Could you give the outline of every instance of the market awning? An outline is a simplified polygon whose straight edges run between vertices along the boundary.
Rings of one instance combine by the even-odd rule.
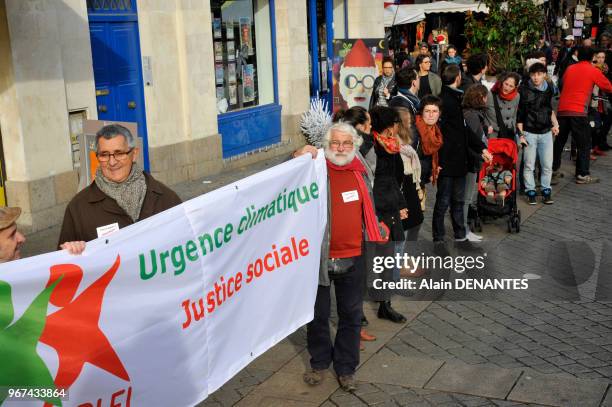
[[[393,25],[398,25],[418,22],[424,20],[426,14],[435,13],[453,13],[458,12],[463,13],[468,11],[488,13],[488,8],[479,2],[465,2],[461,3],[449,1],[438,1],[433,3],[408,5],[391,5],[385,8],[384,13],[384,23],[385,27],[389,27]]]

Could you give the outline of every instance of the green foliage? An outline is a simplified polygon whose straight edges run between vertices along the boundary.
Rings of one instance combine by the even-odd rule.
[[[487,53],[493,65],[497,67],[509,70],[519,70],[523,65],[523,56],[535,47],[543,30],[545,20],[542,7],[536,5],[530,0],[510,0],[503,2],[499,0],[481,0],[481,3],[487,6],[490,12],[483,20],[470,12],[466,17],[466,34],[471,53]]]

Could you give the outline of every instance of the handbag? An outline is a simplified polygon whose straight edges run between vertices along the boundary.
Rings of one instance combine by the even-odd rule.
[[[514,132],[506,126],[503,120],[497,96],[493,93],[494,108],[497,122],[499,130],[498,131],[498,138],[510,139],[514,140],[515,136]]]
[[[351,258],[328,258],[327,264],[328,272],[330,276],[335,276],[342,275],[348,272],[354,265],[354,258],[350,257]]]

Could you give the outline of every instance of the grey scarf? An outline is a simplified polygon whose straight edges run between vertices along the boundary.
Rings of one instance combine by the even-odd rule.
[[[138,220],[147,189],[145,177],[142,169],[137,163],[133,163],[130,174],[126,180],[120,183],[114,182],[105,178],[103,175],[100,167],[97,168],[95,182],[99,189],[105,194],[116,201],[119,206],[127,213],[134,222]]]

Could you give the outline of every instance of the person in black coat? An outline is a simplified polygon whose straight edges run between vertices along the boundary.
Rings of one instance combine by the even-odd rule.
[[[392,57],[383,57],[382,64],[383,74],[377,77],[374,82],[370,99],[369,110],[376,106],[388,106],[388,102],[397,92],[395,78],[395,74]]]
[[[480,83],[487,70],[487,54],[476,54],[469,57],[466,62],[467,71],[465,76],[462,77],[462,80],[460,85],[460,89],[464,92],[471,86],[475,84]]]
[[[376,212],[379,219],[387,225],[390,231],[390,239],[394,244],[394,253],[389,253],[389,256],[403,251],[404,235],[402,220],[408,217],[407,205],[400,188],[404,176],[403,171],[403,163],[400,156],[400,141],[398,136],[400,120],[399,114],[393,108],[378,106],[370,110],[370,113],[374,146],[377,158],[375,171],[373,193]],[[378,298],[379,304],[378,317],[400,323],[406,322],[406,318],[391,307],[390,294],[385,298]],[[400,272],[397,270],[396,275]]]
[[[411,117],[411,130],[413,143],[411,144],[415,149],[419,142],[418,133],[416,129],[415,122],[416,116],[420,108],[420,100],[417,95],[419,90],[419,80],[416,71],[410,68],[404,68],[396,73],[397,94],[389,101],[389,106],[397,109],[401,107],[406,108],[410,111]]]
[[[448,65],[442,75],[443,87],[441,95],[442,103],[442,113],[440,126],[443,138],[443,144],[439,152],[439,164],[441,168],[437,183],[436,203],[434,207],[432,229],[434,242],[444,241],[445,232],[444,223],[444,216],[450,205],[451,217],[455,241],[466,241],[466,232],[463,213],[464,209],[465,179],[468,168],[474,165],[473,158],[468,149],[480,152],[484,161],[490,161],[492,157],[482,140],[481,136],[477,135],[466,127],[461,105],[463,92],[458,89],[461,83],[461,75],[460,68],[455,65]]]

